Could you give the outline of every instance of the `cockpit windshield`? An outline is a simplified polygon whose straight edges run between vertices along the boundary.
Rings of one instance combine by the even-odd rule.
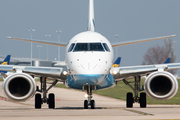
[[[83,51],[88,51],[88,43],[77,43],[74,49],[74,52]]]
[[[110,50],[107,44],[105,43],[103,43],[103,45],[106,51],[109,52],[110,52]]]
[[[71,52],[73,50],[75,43],[72,43],[68,50],[68,52]]]
[[[73,51],[73,52],[86,51],[105,51],[101,43],[77,43],[75,46],[74,50]]]
[[[90,43],[90,51],[104,51],[104,50],[101,43]]]

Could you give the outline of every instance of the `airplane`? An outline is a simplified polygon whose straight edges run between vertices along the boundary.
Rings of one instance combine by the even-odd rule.
[[[9,65],[9,60],[10,62],[11,55],[7,55],[3,62],[2,61],[1,65]],[[6,75],[7,71],[0,71],[0,77],[4,77]]]
[[[95,100],[92,99],[92,91],[97,90],[114,87],[116,81],[122,81],[131,88],[134,92],[134,97],[132,92],[127,93],[126,103],[126,107],[131,108],[135,102],[139,103],[141,108],[146,108],[146,94],[154,99],[163,100],[169,99],[173,97],[177,92],[178,88],[178,83],[176,78],[170,73],[165,70],[180,69],[180,63],[159,64],[155,65],[142,65],[138,66],[116,67],[112,67],[113,63],[114,54],[113,47],[117,47],[122,46],[144,42],[168,38],[177,36],[176,35],[172,35],[161,37],[152,38],[137,40],[123,42],[111,43],[104,36],[99,33],[95,32],[94,5],[94,0],[89,0],[89,15],[88,30],[84,32],[78,34],[73,37],[68,43],[47,41],[45,40],[35,40],[12,37],[7,37],[8,39],[12,39],[30,42],[52,45],[57,46],[66,47],[65,53],[65,57],[66,67],[44,67],[22,66],[9,65],[5,66],[0,66],[0,70],[14,71],[15,73],[7,77],[4,81],[2,85],[3,90],[6,96],[13,101],[19,102],[27,100],[31,98],[35,95],[35,108],[40,110],[43,103],[47,103],[50,109],[55,109],[55,96],[52,92],[47,96],[48,91],[59,81],[64,82],[66,86],[74,89],[85,90],[87,91],[87,100],[84,100],[84,109],[92,108],[90,109],[95,109]],[[146,75],[147,77],[145,81],[143,89],[142,90],[140,85],[141,77]],[[48,78],[54,79],[51,86],[47,89],[46,82]],[[40,87],[35,84],[34,77],[40,77]],[[134,78],[134,87],[130,85],[129,78]],[[43,93],[42,98],[40,93]],[[140,96],[138,95],[140,92]]]
[[[112,67],[119,67],[120,66],[121,58],[122,57],[118,57],[114,63],[113,63]]]

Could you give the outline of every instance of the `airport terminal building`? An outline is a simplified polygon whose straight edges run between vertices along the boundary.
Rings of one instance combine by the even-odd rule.
[[[40,66],[49,67],[53,67],[64,66],[65,64],[65,62],[63,61],[48,61],[40,59],[34,58],[32,60],[32,66]],[[11,57],[10,61],[10,65],[14,65],[27,66],[31,66],[31,58],[14,57]],[[5,57],[0,56],[0,63],[2,63]]]

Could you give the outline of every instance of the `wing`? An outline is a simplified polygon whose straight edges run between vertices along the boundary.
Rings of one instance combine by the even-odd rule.
[[[161,37],[151,38],[146,39],[136,40],[124,42],[112,43],[112,47],[124,46],[127,45],[139,43],[144,42],[156,40],[168,38],[177,36],[175,35],[171,35],[169,36],[165,36]]]
[[[31,42],[38,43],[51,45],[58,46],[65,47],[68,45],[66,43],[60,42],[55,42],[44,40],[35,40],[23,39],[19,38],[7,37],[8,39],[12,39],[17,40]]]
[[[115,67],[111,68],[111,72],[114,77],[115,81],[120,81],[120,80],[132,78],[136,76],[144,76],[148,75],[153,72],[158,71],[165,71],[169,70],[178,69],[180,68],[180,63],[171,63],[169,64],[165,64],[149,65],[136,66],[122,67]]]
[[[60,67],[38,67],[26,66],[22,66],[6,65],[0,65],[0,70],[5,71],[10,71],[18,73],[26,73],[32,76],[37,77],[45,77],[49,79],[55,79],[60,81],[64,81],[65,80],[67,76],[63,74],[64,71],[68,71],[67,70],[66,66],[62,67],[64,66]]]

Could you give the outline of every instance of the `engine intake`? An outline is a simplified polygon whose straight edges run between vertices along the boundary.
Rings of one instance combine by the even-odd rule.
[[[156,71],[158,72],[154,72],[149,75],[146,79],[144,83],[144,88],[148,96],[154,99],[161,100],[166,100],[171,98],[177,93],[178,87],[178,83],[176,78],[171,73],[164,71]]]
[[[24,101],[29,99],[34,96],[34,95],[36,91],[36,84],[33,78],[29,75],[25,73],[15,73],[13,74],[8,76],[4,81],[2,85],[3,89],[4,92],[6,96],[10,99],[14,101]]]

